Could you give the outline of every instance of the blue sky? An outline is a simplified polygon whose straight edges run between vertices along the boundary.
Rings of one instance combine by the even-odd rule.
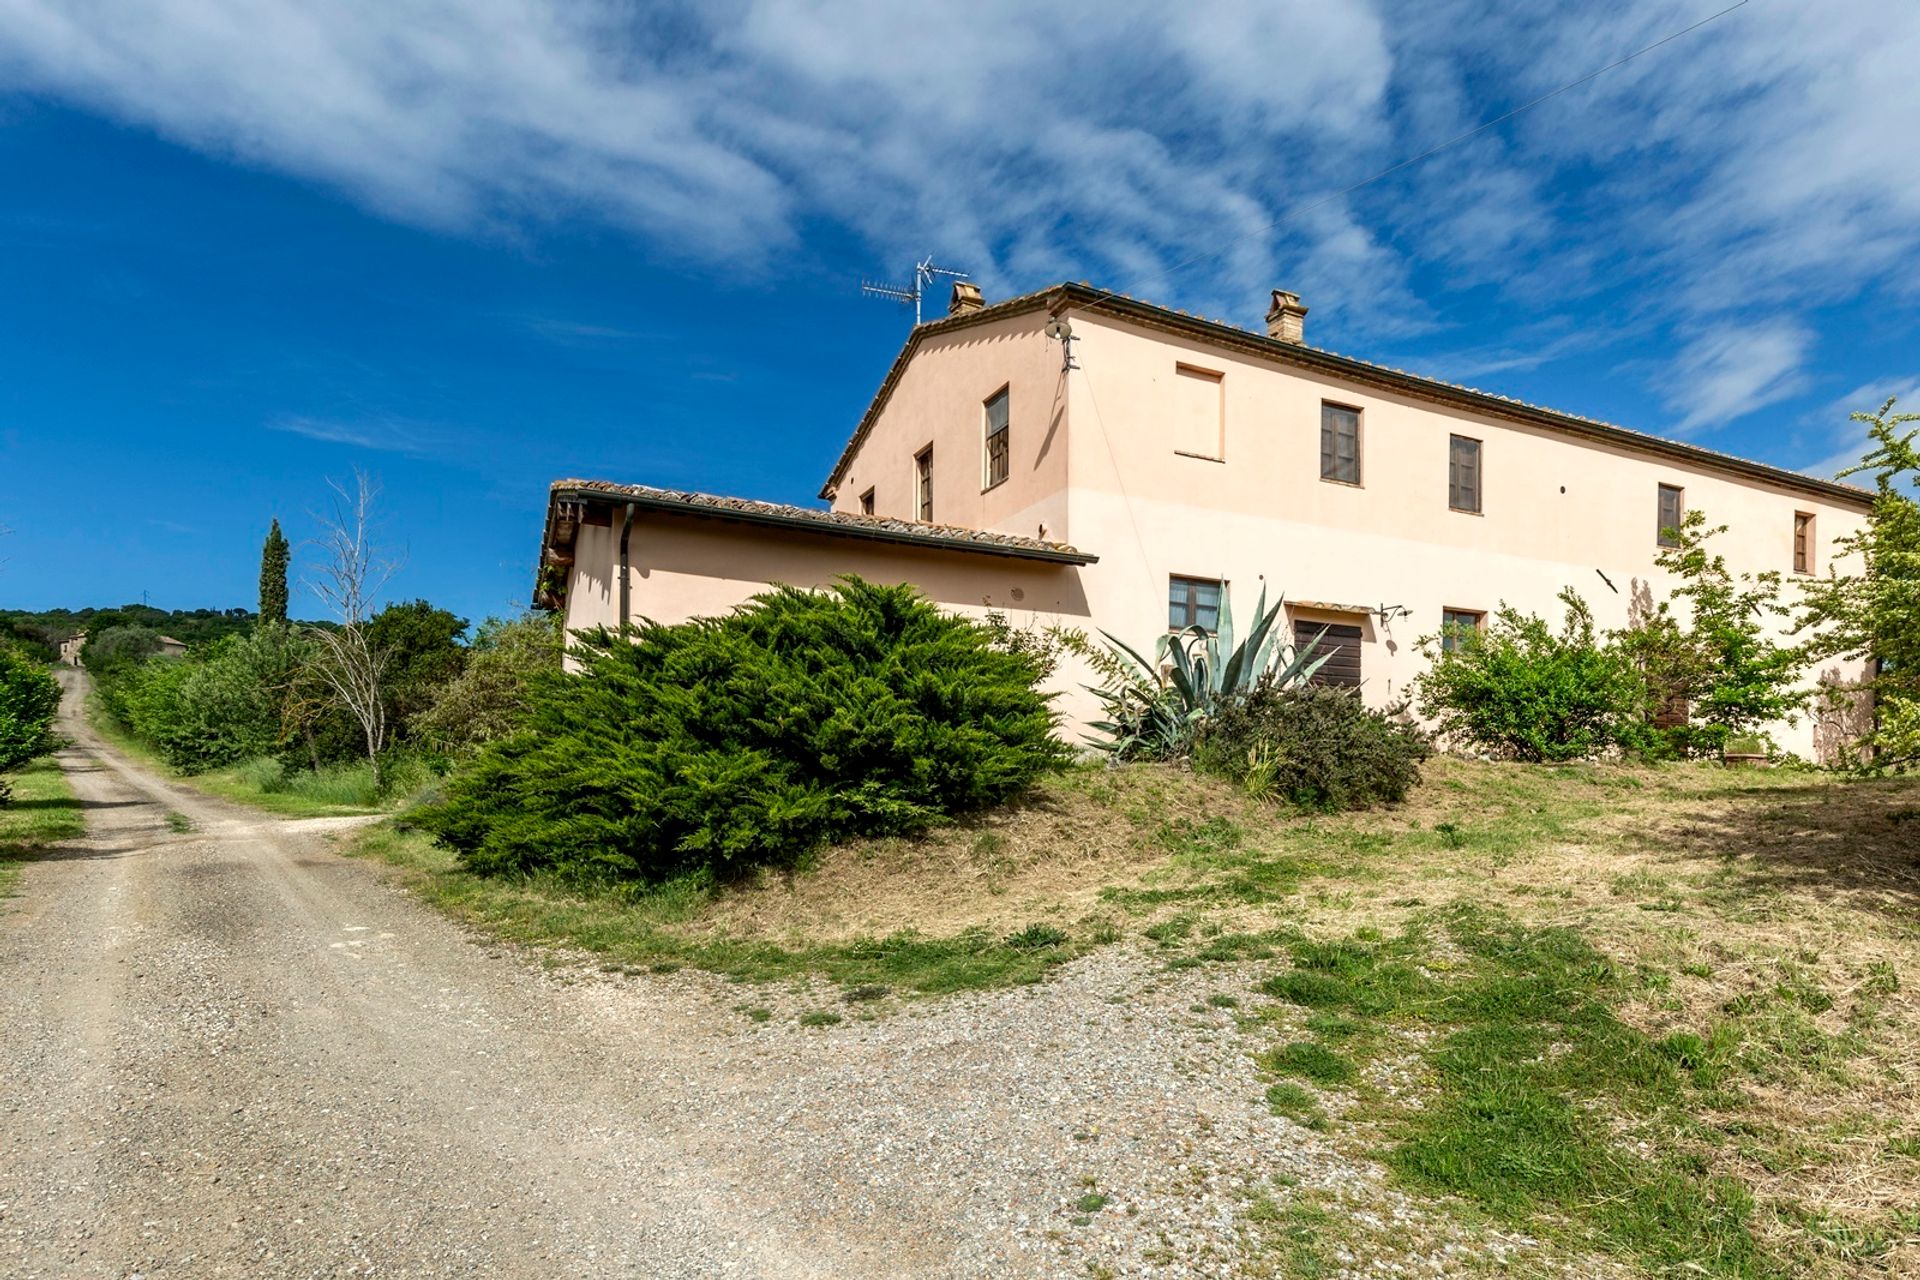
[[[512,0],[151,0],[0,0],[0,527],[0,606],[252,604],[259,538],[274,515],[301,539],[333,478],[363,466],[383,483],[384,537],[406,557],[390,594],[429,597],[476,619],[525,602],[547,482],[571,474],[809,502],[905,333],[909,318],[856,292],[929,251],[976,274],[991,299],[1070,277],[1257,327],[1271,286],[1304,294],[1314,344],[1827,475],[1858,448],[1846,412],[1919,387],[1920,5],[1871,0],[1830,7],[1755,0],[1698,32],[1384,181],[1328,199],[1352,183],[1713,12],[1724,4],[1633,0],[1583,14],[1522,3],[1192,4],[908,6],[869,0],[724,0],[693,6]]]

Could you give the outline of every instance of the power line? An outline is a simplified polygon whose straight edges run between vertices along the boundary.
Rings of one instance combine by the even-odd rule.
[[[1256,235],[1263,235],[1285,222],[1311,212],[1473,138],[1532,109],[1588,83],[1609,72],[1700,29],[1747,5],[1751,0],[1737,0],[1733,4],[1554,89],[1343,188],[1327,194],[1296,209],[1286,211],[1258,227],[1225,241],[1225,248],[1217,247],[1174,264],[1161,274],[1169,277],[1198,263],[1222,256],[1224,251]],[[1100,297],[1083,309],[1090,309],[1121,295],[1115,290],[1099,290]]]

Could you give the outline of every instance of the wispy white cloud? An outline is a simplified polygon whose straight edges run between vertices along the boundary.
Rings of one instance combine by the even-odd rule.
[[[1776,320],[1749,325],[1730,323],[1711,324],[1692,333],[1669,368],[1660,375],[1667,401],[1681,416],[1674,429],[1683,434],[1719,426],[1793,395],[1806,383],[1803,368],[1812,340],[1811,332],[1794,321]]]
[[[269,430],[298,436],[315,441],[361,449],[418,456],[436,452],[442,442],[436,434],[418,424],[388,417],[359,420],[342,420],[289,414],[275,417],[265,424]]]
[[[1891,398],[1897,399],[1896,413],[1920,410],[1920,376],[1876,381],[1856,388],[1807,415],[1807,425],[1820,446],[1830,450],[1824,457],[1801,468],[1803,474],[1833,479],[1841,471],[1857,465],[1869,450],[1867,425],[1851,420],[1854,412],[1876,412]]]
[[[1779,319],[1780,309],[1913,288],[1901,268],[1920,252],[1920,165],[1902,163],[1920,107],[1920,7],[1907,0],[1857,0],[1845,5],[1755,4],[1353,197],[1321,201],[1359,179],[1706,15],[1701,0],[1628,0],[1605,9],[1439,0],[1307,5],[1111,0],[1098,11],[998,0],[962,5],[901,5],[889,0],[683,0],[639,7],[611,0],[150,0],[0,0],[0,87],[60,96],[196,148],[330,185],[386,216],[470,232],[584,217],[627,228],[668,251],[738,262],[803,251],[802,232],[825,223],[851,230],[879,265],[936,250],[1000,290],[1056,277],[1090,278],[1198,311],[1257,321],[1265,288],[1282,283],[1308,294],[1317,335],[1338,343],[1445,332],[1461,295],[1510,313],[1516,338],[1558,312],[1607,307],[1598,342],[1664,333],[1674,358],[1640,367],[1689,430],[1704,430],[1779,403],[1817,353],[1805,325]],[[1455,377],[1525,366],[1507,335],[1475,333],[1488,358]],[[551,341],[620,341],[619,334],[556,322]]]

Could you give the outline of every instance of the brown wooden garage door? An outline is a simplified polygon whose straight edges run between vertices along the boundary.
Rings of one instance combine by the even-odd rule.
[[[1327,658],[1314,677],[1314,682],[1343,687],[1357,687],[1362,683],[1361,658],[1362,630],[1358,624],[1336,624],[1302,620],[1294,623],[1295,648],[1302,648],[1320,636],[1313,656]]]

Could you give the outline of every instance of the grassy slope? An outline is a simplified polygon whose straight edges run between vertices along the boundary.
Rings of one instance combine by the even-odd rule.
[[[290,775],[287,785],[269,788],[261,783],[274,775],[254,762],[188,775],[173,769],[157,752],[127,731],[102,710],[96,698],[87,707],[90,727],[120,752],[167,778],[210,795],[288,817],[344,816],[381,812],[385,807],[370,799],[370,782],[361,776],[366,771],[349,767],[321,773]]]
[[[12,776],[13,804],[0,809],[0,898],[9,894],[20,863],[31,859],[44,849],[84,833],[84,819],[80,805],[57,765],[51,759],[37,761]]]
[[[1490,1222],[1517,1226],[1578,1257],[1591,1249],[1634,1271],[1745,1276],[1869,1274],[1907,1264],[1920,1227],[1920,1007],[1913,978],[1920,955],[1920,781],[1855,783],[1788,771],[1497,766],[1438,760],[1409,804],[1390,812],[1322,817],[1274,812],[1207,780],[1166,769],[1078,770],[1048,784],[1029,805],[912,840],[835,848],[804,873],[716,891],[691,883],[623,896],[583,896],[551,883],[479,880],[416,834],[382,827],[363,834],[357,852],[394,863],[429,900],[506,938],[587,949],[611,967],[667,969],[692,964],[746,979],[820,974],[857,996],[877,986],[932,993],[1039,979],[1048,967],[1123,936],[1153,945],[1169,967],[1221,966],[1221,1004],[1235,1007],[1276,1109],[1381,1159],[1403,1186]],[[1327,1205],[1276,1188],[1254,1199],[1248,1234],[1272,1274],[1312,1274],[1317,1254],[1341,1239],[1361,1255],[1407,1247],[1396,1226],[1367,1238],[1365,1205]]]

